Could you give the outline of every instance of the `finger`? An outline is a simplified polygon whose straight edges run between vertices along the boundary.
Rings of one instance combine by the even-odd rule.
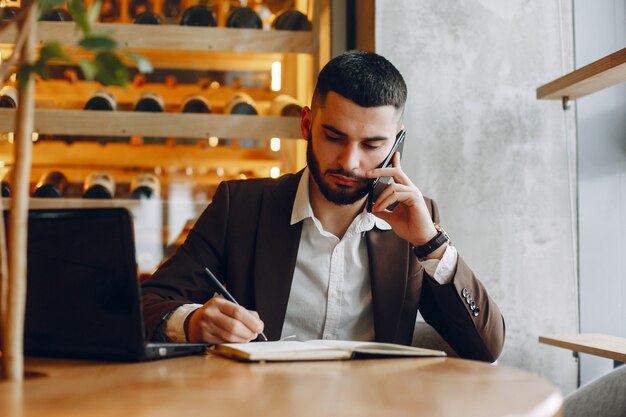
[[[372,211],[384,211],[390,206],[395,203],[402,204],[409,207],[413,207],[414,203],[415,196],[413,192],[406,191],[402,191],[394,190],[394,191],[382,199],[378,199],[376,204],[372,207]]]
[[[244,343],[248,342],[252,340],[252,338],[246,338],[233,334],[226,330],[218,326],[214,323],[211,323],[207,328],[206,332],[211,343]]]
[[[244,325],[251,331],[256,333],[260,333],[263,329],[263,322],[256,316],[254,316],[249,310],[230,302],[226,301],[218,305],[221,312],[240,322]]]
[[[211,322],[214,332],[226,340],[233,341],[237,340],[244,341],[248,341],[256,338],[258,333],[250,329],[240,321],[224,314],[216,314]]]
[[[401,184],[394,183],[387,186],[381,193],[372,208],[373,209],[380,205],[380,204],[391,196],[400,192],[405,192],[414,193],[415,189],[411,187]],[[393,199],[392,203],[396,201]],[[398,197],[393,197],[396,198]]]

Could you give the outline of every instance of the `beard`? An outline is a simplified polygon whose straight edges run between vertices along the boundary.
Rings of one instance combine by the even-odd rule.
[[[341,185],[337,185],[338,188],[334,188],[325,182],[320,169],[319,163],[312,150],[312,139],[310,134],[307,144],[307,164],[310,171],[315,182],[319,188],[322,194],[328,201],[338,205],[349,205],[357,202],[367,195],[369,188],[369,181],[365,181],[351,172],[344,171],[340,169],[328,170],[323,174],[337,174],[357,179],[365,184],[356,189]]]

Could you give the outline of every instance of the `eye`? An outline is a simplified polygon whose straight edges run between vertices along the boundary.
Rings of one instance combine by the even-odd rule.
[[[381,146],[377,144],[372,144],[364,142],[362,145],[365,149],[370,150],[375,150],[380,148]]]
[[[326,139],[331,142],[338,143],[342,142],[343,140],[342,138],[329,135],[330,134],[325,134]]]

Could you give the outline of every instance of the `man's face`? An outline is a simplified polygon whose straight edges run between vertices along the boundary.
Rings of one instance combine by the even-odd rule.
[[[308,139],[307,150],[307,162],[313,178],[325,198],[329,201],[339,205],[353,204],[364,198],[368,191],[369,180],[363,177],[364,172],[378,166],[386,157],[392,146],[399,128],[400,111],[391,106],[385,106],[365,108],[358,105],[336,93],[329,91],[324,106],[316,108],[314,114],[306,107],[303,113],[302,122],[302,134]]]

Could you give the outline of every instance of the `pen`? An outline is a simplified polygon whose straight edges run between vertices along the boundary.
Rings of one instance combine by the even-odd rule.
[[[209,281],[214,290],[219,294],[229,301],[239,306],[239,304],[234,298],[226,289],[210,270],[205,266],[205,271],[208,277],[209,277]],[[269,341],[262,331],[258,336],[264,341]]]

